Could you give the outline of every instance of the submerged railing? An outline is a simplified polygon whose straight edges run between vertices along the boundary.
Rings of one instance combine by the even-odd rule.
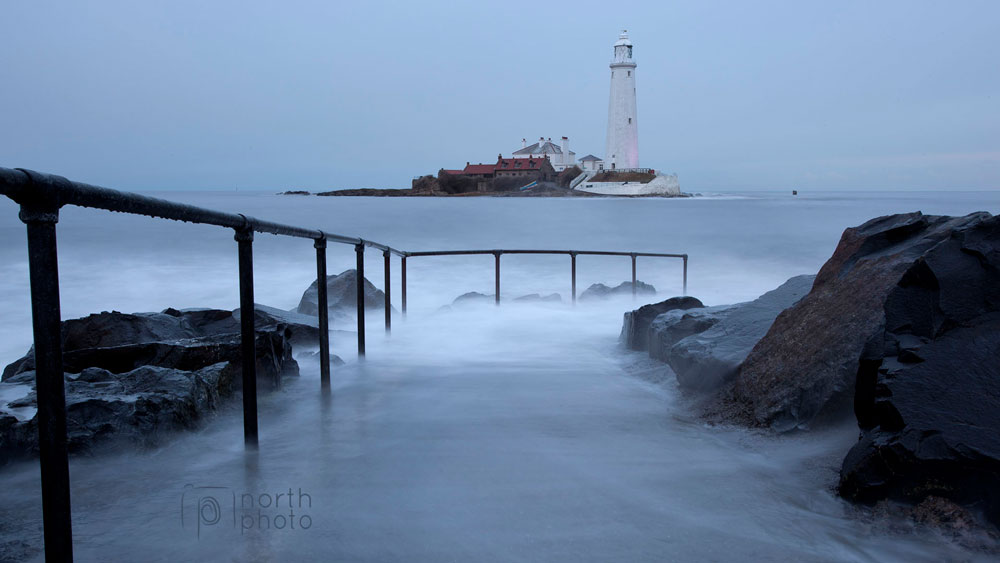
[[[571,257],[572,302],[576,301],[576,257],[582,255],[631,256],[632,292],[636,295],[636,263],[638,256],[683,259],[683,291],[686,295],[688,256],[684,254],[565,250],[462,250],[406,252],[372,241],[256,219],[245,215],[227,213],[71,181],[62,177],[28,170],[0,168],[0,193],[20,205],[19,218],[26,224],[34,347],[45,557],[47,561],[72,561],[72,535],[64,378],[63,371],[56,229],[61,206],[70,205],[231,228],[237,243],[241,320],[241,351],[245,445],[255,449],[258,445],[254,314],[244,314],[254,310],[252,245],[255,232],[311,239],[316,250],[321,391],[330,393],[330,364],[326,253],[328,241],[355,246],[357,271],[357,346],[359,358],[365,355],[364,253],[366,246],[381,250],[384,258],[385,332],[391,332],[391,255],[400,256],[401,310],[405,317],[407,305],[406,259],[416,257],[468,255],[493,255],[495,259],[495,303],[500,304],[500,259],[503,254],[540,254],[567,255]]]

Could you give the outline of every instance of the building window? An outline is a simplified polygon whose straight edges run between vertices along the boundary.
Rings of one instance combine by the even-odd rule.
[[[631,76],[631,72],[630,71],[626,71],[628,72],[627,76],[629,77]]]
[[[632,122],[632,118],[628,118],[628,123],[631,124]]]

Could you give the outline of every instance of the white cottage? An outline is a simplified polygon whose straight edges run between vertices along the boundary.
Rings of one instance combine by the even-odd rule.
[[[512,153],[512,158],[548,158],[554,169],[558,172],[575,165],[575,152],[569,150],[568,144],[569,142],[568,137],[564,136],[561,139],[561,146],[557,145],[549,138],[540,137],[539,141],[529,146],[527,144],[526,139],[522,139],[522,147]]]
[[[604,161],[598,157],[591,154],[589,154],[579,159],[579,167],[585,172],[593,171],[595,172],[604,170]]]

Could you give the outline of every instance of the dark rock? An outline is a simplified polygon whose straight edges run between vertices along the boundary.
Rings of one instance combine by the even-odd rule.
[[[411,185],[411,190],[416,194],[436,195],[444,193],[437,178],[432,175],[426,175],[412,180]]]
[[[1000,218],[981,212],[962,217],[927,216],[913,213],[879,218],[845,231],[835,252],[820,271],[809,294],[779,316],[742,365],[734,383],[724,395],[722,412],[746,423],[786,431],[836,417],[853,405],[861,436],[842,462],[839,494],[853,501],[873,503],[886,499],[919,504],[933,495],[983,513],[995,525],[1000,524],[1000,347]]]
[[[782,285],[752,301],[717,310],[712,313],[716,318],[707,329],[686,337],[675,344],[670,351],[668,361],[682,387],[702,391],[714,390],[733,379],[740,365],[760,339],[765,335],[779,313],[796,303],[808,293],[816,276],[802,275],[791,278]],[[705,318],[694,311],[696,319],[693,325],[709,324]]]
[[[438,195],[427,192],[417,191],[409,189],[404,189],[388,188],[384,189],[376,188],[356,188],[354,189],[344,189],[320,192],[315,195],[321,196],[353,196],[376,197],[408,197],[430,195]]]
[[[319,354],[318,350],[313,350],[296,355],[298,361],[313,361],[311,360],[319,361]],[[330,362],[332,366],[338,366],[346,364],[339,356],[331,353],[330,356]]]
[[[70,444],[74,451],[83,450],[106,438],[129,438],[140,441],[154,441],[161,431],[191,428],[206,414],[216,409],[222,399],[241,387],[240,324],[232,311],[206,310],[181,311],[168,309],[160,313],[125,314],[116,312],[96,314],[62,322],[68,433]],[[265,391],[279,387],[283,376],[298,374],[297,364],[291,357],[290,331],[287,324],[271,317],[268,323],[258,321],[255,336],[258,388]],[[0,460],[37,452],[37,429],[35,418],[19,421],[12,412],[0,412]],[[30,354],[6,367],[2,385],[34,385],[34,354]],[[36,406],[33,389],[26,397],[4,405],[8,410]]]
[[[112,439],[129,441],[143,445],[154,445],[165,432],[196,428],[206,414],[217,409],[222,399],[230,395],[240,376],[240,369],[228,361],[193,371],[147,366],[119,374],[98,368],[88,368],[79,374],[66,374],[67,439],[70,452],[84,452],[98,443]],[[8,417],[0,417],[0,461],[37,454],[37,417],[20,422]],[[33,390],[27,397],[8,406],[12,407],[35,406],[35,394]]]
[[[488,295],[477,292],[469,292],[459,296],[452,302],[452,306],[461,306],[477,304],[495,303],[495,295],[491,294]]]
[[[807,425],[818,417],[835,416],[848,409],[855,394],[855,382],[867,346],[871,361],[878,361],[883,350],[886,330],[905,336],[903,361],[914,361],[913,344],[921,337],[932,338],[951,328],[966,323],[978,311],[992,310],[1000,300],[1000,284],[984,282],[996,275],[995,219],[985,212],[962,217],[925,216],[918,212],[873,219],[858,227],[846,229],[836,250],[820,271],[809,295],[782,313],[743,363],[728,402],[742,422],[784,431]]]
[[[287,311],[255,303],[255,326],[258,331],[269,329],[277,329],[281,326],[285,326],[285,332],[293,348],[300,359],[318,359],[319,335],[319,326],[318,317],[305,315],[292,311]],[[336,331],[330,330],[329,335],[335,339],[339,336],[354,338],[357,334],[343,331]],[[332,365],[341,365],[345,363],[340,357],[334,354],[329,354]],[[234,312],[234,316],[238,321],[241,313],[237,308]],[[299,354],[302,349],[306,351]]]
[[[104,312],[62,322],[63,360],[65,373],[77,373],[88,367],[99,367],[117,373],[123,373],[144,365],[154,365],[190,371],[223,361],[239,361],[240,327],[237,317],[230,311],[208,309],[179,311],[175,309],[167,309],[160,313],[135,313]],[[277,386],[283,361],[290,358],[289,328],[283,323],[274,322],[258,328],[256,337],[257,355],[270,363],[258,364],[258,374],[264,383]],[[2,381],[34,368],[33,348],[27,355],[7,366],[3,372]]]
[[[562,302],[561,296],[557,293],[547,295],[543,296],[539,294],[531,294],[518,297],[513,300],[516,302]]]
[[[649,327],[647,338],[647,347],[650,357],[665,362],[669,362],[671,352],[675,344],[688,337],[705,331],[718,322],[735,305],[724,305],[688,310],[680,309],[669,311],[654,318]]]
[[[863,358],[858,369],[855,409],[862,436],[846,457],[841,470],[840,493],[848,499],[871,503],[884,498],[920,503],[926,495],[935,495],[982,509],[995,524],[1000,524],[1000,404],[1000,364],[996,361],[1000,347],[1000,313],[994,312],[981,315],[941,334],[918,349],[920,362],[903,362],[902,357],[889,355],[895,345],[889,332],[884,356]]]
[[[658,303],[645,305],[634,311],[626,312],[624,316],[623,327],[620,338],[630,350],[643,351],[648,349],[650,325],[655,318],[669,311],[676,310],[685,310],[705,307],[701,301],[692,297],[685,296],[683,297],[674,297]]]
[[[328,307],[331,317],[341,316],[345,314],[356,314],[357,308],[357,270],[352,269],[344,271],[340,274],[327,277]],[[304,293],[295,311],[302,314],[312,316],[318,316],[318,287],[315,280]],[[364,300],[366,309],[385,309],[385,294],[366,279],[363,280]]]
[[[632,282],[626,281],[613,288],[600,283],[594,284],[578,296],[580,300],[586,300],[603,299],[615,296],[632,295]],[[654,286],[637,280],[636,285],[636,294],[646,296],[655,295],[656,291]]]
[[[317,316],[311,316],[291,311],[287,311],[255,303],[255,326],[258,331],[271,328],[275,329],[284,325],[290,343],[296,348],[301,347],[307,348],[318,347],[319,339],[319,325]],[[235,320],[240,321],[240,309],[235,309],[233,313]]]
[[[946,534],[949,538],[967,549],[981,551],[992,551],[996,554],[997,546],[996,535],[983,527],[979,518],[968,509],[945,498],[934,496],[929,496],[911,509],[909,517],[918,524],[929,526]]]

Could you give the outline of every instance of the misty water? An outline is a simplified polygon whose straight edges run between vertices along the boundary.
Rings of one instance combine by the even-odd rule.
[[[335,321],[332,348],[347,364],[333,368],[333,395],[320,394],[316,359],[301,356],[301,375],[260,400],[260,451],[245,453],[238,400],[207,420],[200,431],[167,436],[156,450],[105,451],[71,458],[75,552],[79,560],[132,561],[232,560],[237,561],[338,560],[361,561],[800,560],[903,561],[977,558],[936,531],[861,511],[840,500],[833,491],[841,459],[858,435],[853,423],[783,437],[705,424],[664,367],[619,346],[622,312],[681,293],[680,261],[639,258],[638,278],[657,287],[658,296],[634,302],[631,298],[569,305],[570,265],[566,256],[504,256],[502,304],[440,309],[465,292],[493,293],[493,257],[410,258],[408,266],[408,318],[396,318],[390,338],[383,335],[380,312],[368,318],[368,359],[357,362],[352,324]],[[757,193],[684,199],[325,198],[250,193],[174,192],[162,197],[383,242],[405,250],[536,248],[677,252],[690,254],[689,293],[710,305],[750,300],[796,274],[815,273],[832,252],[843,229],[881,214],[914,211],[947,215],[999,210],[1000,192]],[[106,310],[130,312],[199,307],[235,308],[238,304],[236,245],[229,230],[67,207],[59,220],[60,283],[64,319]],[[14,205],[0,200],[0,313],[0,362],[19,358],[32,343],[25,236]],[[256,302],[291,309],[316,274],[310,241],[258,235],[255,244]],[[37,461],[0,467],[0,543],[30,552],[42,541]],[[579,290],[598,282],[615,285],[631,277],[628,257],[579,257]],[[354,267],[353,247],[330,245],[330,274]],[[528,293],[561,293],[562,303],[526,304],[506,301]],[[366,277],[382,287],[382,255],[369,250]],[[221,517],[211,523],[197,510],[211,498],[219,502]],[[398,259],[393,259],[393,302],[399,303]]]

